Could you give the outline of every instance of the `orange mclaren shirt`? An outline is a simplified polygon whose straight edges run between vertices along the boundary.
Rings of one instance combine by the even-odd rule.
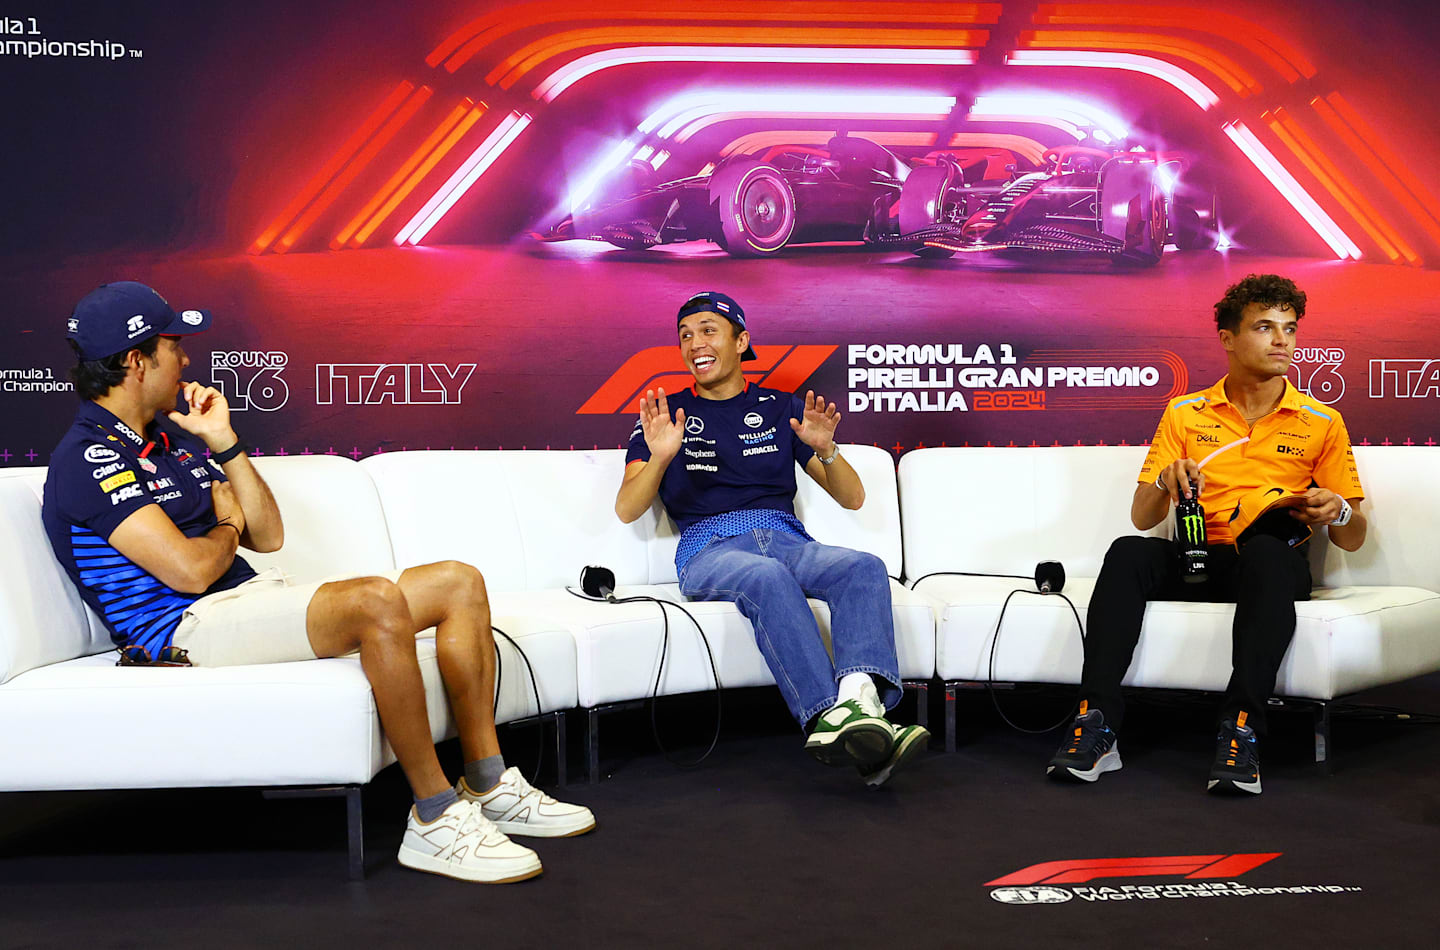
[[[1164,411],[1137,482],[1153,483],[1160,472],[1179,458],[1188,458],[1203,464],[1205,484],[1200,500],[1205,512],[1207,539],[1210,544],[1234,542],[1230,518],[1245,493],[1261,487],[1279,486],[1289,492],[1303,492],[1314,484],[1351,500],[1364,497],[1347,431],[1338,411],[1299,392],[1288,380],[1277,408],[1250,427],[1225,394],[1223,378],[1207,390],[1175,398]]]

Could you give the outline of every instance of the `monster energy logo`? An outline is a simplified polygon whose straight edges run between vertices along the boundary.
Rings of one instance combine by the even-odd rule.
[[[1182,522],[1187,542],[1193,545],[1203,544],[1205,540],[1205,533],[1203,517],[1200,513],[1183,515]]]

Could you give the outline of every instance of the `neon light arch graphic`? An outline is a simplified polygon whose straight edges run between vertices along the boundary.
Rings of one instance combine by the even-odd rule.
[[[1260,80],[1242,62],[1193,36],[1198,33],[1223,37],[1287,83],[1316,76],[1316,67],[1300,52],[1274,34],[1240,17],[1191,8],[1127,4],[1041,3],[1032,14],[1034,29],[1024,35],[1031,46],[1010,52],[1011,65],[1068,65],[1144,72],[1179,90],[1197,105],[1214,111],[1224,100],[1174,59],[1183,59],[1218,77],[1229,96],[1252,99]],[[786,24],[775,29],[826,29],[815,24],[845,25],[890,24],[902,36],[901,24],[932,38],[929,50],[947,49],[934,36],[1000,21],[1001,3],[889,2],[821,2],[806,4],[802,13],[766,0],[736,0],[724,10],[681,10],[668,0],[629,0],[619,9],[602,9],[581,0],[547,0],[491,11],[450,34],[426,58],[427,65],[453,73],[481,51],[515,36],[560,35],[588,20],[644,28],[646,21],[706,26],[711,42],[739,22]],[[1312,180],[1352,217],[1388,257],[1422,264],[1418,253],[1374,204],[1332,164],[1323,162],[1326,144],[1298,133],[1293,123],[1266,119],[1280,114],[1275,103],[1266,111],[1224,118],[1230,138],[1236,122],[1274,137],[1281,148],[1256,166],[1264,171],[1271,160],[1300,184],[1297,175]],[[1352,111],[1342,116],[1330,104],[1339,94],[1313,96],[1307,117],[1324,121],[1319,131],[1356,156],[1430,239],[1440,247],[1440,204],[1384,144],[1354,130],[1364,124]],[[292,247],[325,208],[316,206],[319,195],[327,207],[356,178],[355,164],[372,160],[384,145],[363,129],[342,147],[251,247],[252,254]],[[550,73],[537,90],[591,55],[617,64],[626,57],[623,48],[586,52]],[[422,104],[406,101],[400,116],[394,103],[378,120],[392,137]],[[359,247],[382,222],[373,215],[347,239],[331,243]],[[408,177],[396,172],[411,189],[437,166],[427,158]],[[533,60],[536,67],[568,52],[542,40],[534,52],[549,48],[556,54]],[[388,214],[406,196],[371,197]],[[1179,31],[1182,35],[1136,32],[1135,28]],[[809,55],[823,60],[827,54],[814,49]],[[883,50],[873,45],[852,50]],[[976,40],[987,31],[973,30]]]

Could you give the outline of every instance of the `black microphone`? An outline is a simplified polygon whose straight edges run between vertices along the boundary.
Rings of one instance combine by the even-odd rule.
[[[615,599],[613,594],[616,584],[615,574],[610,569],[599,566],[587,566],[581,569],[580,584],[583,591],[589,597],[603,599],[613,603]]]
[[[1035,581],[1038,591],[1043,594],[1060,593],[1063,589],[1066,578],[1063,566],[1059,561],[1047,560],[1038,563],[1035,570]]]

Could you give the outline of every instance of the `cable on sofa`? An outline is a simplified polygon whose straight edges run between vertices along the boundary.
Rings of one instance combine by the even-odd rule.
[[[662,651],[651,695],[648,699],[652,734],[657,747],[669,762],[679,768],[693,768],[704,762],[716,748],[721,731],[723,712],[722,688],[711,646],[698,620],[681,604],[647,595],[595,597],[567,586],[565,590],[573,596],[592,602],[621,604],[640,602],[650,602],[659,605],[662,617]],[[658,692],[668,651],[670,634],[667,606],[675,607],[688,617],[702,640],[710,663],[715,690],[715,726],[709,745],[699,757],[689,762],[680,760],[667,749],[660,737],[657,716]]]
[[[527,655],[510,635],[492,624],[492,631],[505,639],[520,655],[528,670],[536,707],[536,725],[543,728],[543,724],[540,718],[543,711],[538,691],[538,681]],[[493,715],[498,715],[498,707],[503,679],[503,663],[497,642],[495,646],[496,665],[496,683]],[[537,743],[538,748],[536,763],[529,780],[533,785],[538,782],[540,770],[543,764],[544,749],[543,732]]]

